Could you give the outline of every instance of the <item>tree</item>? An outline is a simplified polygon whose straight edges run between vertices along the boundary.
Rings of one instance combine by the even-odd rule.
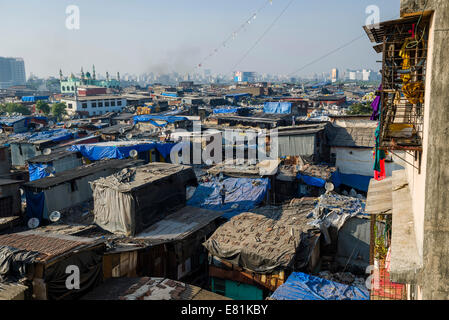
[[[41,100],[38,100],[36,104],[36,109],[43,113],[43,114],[48,115],[50,112],[50,106],[45,102]]]
[[[57,117],[58,120],[60,120],[64,117],[63,116],[67,114],[66,107],[65,103],[60,102],[52,105],[51,110],[51,114],[52,112],[53,116]]]
[[[16,103],[7,103],[0,106],[0,108],[1,112],[6,113],[19,113],[23,115],[30,115],[31,113],[30,109],[24,105]]]
[[[350,115],[367,115],[372,114],[373,110],[370,104],[371,103],[357,103],[350,106],[348,111],[347,114]]]

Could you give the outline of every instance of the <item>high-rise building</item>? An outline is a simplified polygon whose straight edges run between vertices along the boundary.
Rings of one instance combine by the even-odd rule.
[[[24,62],[23,58],[18,58],[0,57],[0,87],[2,89],[17,85],[26,85],[26,78]]]
[[[237,71],[234,75],[234,81],[237,82],[254,82],[256,77],[256,73],[254,72],[246,72]]]
[[[338,81],[339,79],[339,70],[337,68],[333,68],[335,69],[332,69],[331,77],[332,83],[334,83]]]

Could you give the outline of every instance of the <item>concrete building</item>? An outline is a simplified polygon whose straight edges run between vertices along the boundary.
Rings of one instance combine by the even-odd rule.
[[[403,28],[404,33],[419,22],[417,29],[427,43],[427,52],[424,56],[426,66],[424,77],[418,78],[412,73],[410,78],[424,88],[418,100],[412,100],[405,103],[409,110],[419,109],[416,120],[408,123],[415,127],[416,143],[405,151],[398,150],[397,144],[400,140],[396,138],[396,146],[388,143],[385,134],[381,138],[381,142],[403,159],[404,171],[394,171],[390,186],[386,185],[382,193],[391,198],[392,226],[390,273],[391,281],[406,285],[407,290],[406,299],[449,299],[449,270],[447,262],[449,258],[449,199],[448,195],[449,169],[448,127],[449,117],[447,110],[449,75],[449,45],[447,41],[449,26],[449,3],[445,0],[401,0],[401,20],[381,23],[381,31],[388,31],[389,26]],[[383,43],[383,38],[373,26],[365,27],[372,42]],[[371,191],[379,190],[374,181]],[[416,58],[410,67],[415,68]],[[385,76],[382,84],[388,84]],[[424,35],[423,29],[427,30]]]
[[[110,79],[108,71],[106,74],[106,79],[103,80],[97,79],[96,75],[95,66],[92,67],[92,73],[88,72],[84,73],[83,68],[81,68],[81,77],[76,77],[73,73],[68,77],[64,77],[61,70],[59,75],[60,81],[60,87],[61,93],[66,94],[75,94],[79,86],[91,85],[105,88],[120,89],[120,76],[117,72],[117,79]]]
[[[101,115],[110,112],[121,112],[123,108],[127,106],[127,101],[125,97],[121,95],[93,95],[91,96],[86,96],[70,97],[61,99],[61,102],[65,103],[67,107],[66,110],[69,115],[73,115],[78,114],[82,116],[90,116]]]
[[[3,89],[18,85],[26,85],[26,78],[24,60],[21,58],[12,58],[0,57],[0,89]]]
[[[335,69],[332,69],[331,77],[332,83],[334,83],[338,81],[339,79],[339,70],[337,68],[333,68]]]

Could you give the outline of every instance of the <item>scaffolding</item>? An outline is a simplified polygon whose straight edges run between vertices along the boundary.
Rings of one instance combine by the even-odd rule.
[[[381,98],[379,137],[379,150],[400,150],[422,152],[424,102],[428,44],[429,16],[418,15],[397,20],[384,22],[379,25],[365,26],[365,30],[372,42],[381,43],[374,47],[376,51],[383,52],[382,65],[382,87],[379,93]],[[415,158],[419,157],[415,152]]]

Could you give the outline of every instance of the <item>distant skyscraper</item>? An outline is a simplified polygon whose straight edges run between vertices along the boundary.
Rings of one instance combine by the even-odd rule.
[[[254,72],[246,72],[237,71],[234,75],[234,81],[237,82],[254,82],[256,77],[256,73]]]
[[[331,77],[332,83],[334,83],[338,81],[339,79],[339,70],[337,68],[333,68],[335,69],[332,69]]]
[[[24,61],[22,58],[12,58],[0,57],[0,88],[6,88],[17,85],[26,85],[26,79]]]

